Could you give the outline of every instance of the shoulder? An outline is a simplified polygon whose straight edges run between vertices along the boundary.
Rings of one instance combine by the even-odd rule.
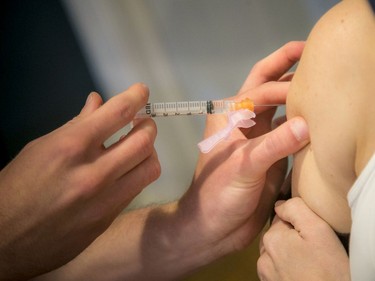
[[[375,151],[375,128],[374,123],[375,107],[375,12],[368,0],[346,0],[339,3],[323,16],[310,34],[309,43],[309,49],[306,55],[310,57],[308,62],[310,70],[312,64],[319,65],[320,73],[325,75],[324,80],[329,86],[329,92],[320,88],[320,98],[324,101],[328,101],[332,105],[337,105],[331,111],[331,115],[338,110],[337,117],[344,118],[347,129],[351,132],[352,142],[351,150],[354,155],[354,169],[357,177]],[[333,97],[328,100],[327,95]],[[311,71],[308,75],[314,75]]]
[[[375,17],[367,0],[346,0],[336,5],[321,18],[310,34],[299,66],[294,77],[288,97],[287,106],[288,116],[302,115],[308,123],[312,134],[312,144],[316,143],[315,147],[317,154],[324,154],[322,150],[330,148],[337,156],[342,155],[347,160],[347,164],[343,163],[339,167],[346,170],[354,170],[358,176],[359,170],[356,166],[356,158],[360,138],[364,134],[363,123],[373,123],[375,111]]]
[[[310,207],[337,230],[343,232],[349,230],[350,220],[350,215],[346,200],[346,195],[358,174],[356,166],[360,140],[368,143],[363,123],[371,124],[374,115],[367,114],[367,110],[371,110],[375,115],[374,106],[375,102],[369,105],[369,99],[374,100],[375,78],[375,25],[375,19],[371,8],[366,0],[346,0],[336,5],[321,18],[310,33],[305,49],[289,90],[287,104],[287,117],[300,116],[304,117],[310,128],[311,144],[295,156],[293,183],[294,194],[302,197]]]

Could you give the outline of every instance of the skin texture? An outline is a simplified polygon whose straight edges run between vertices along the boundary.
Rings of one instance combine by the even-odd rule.
[[[344,233],[350,232],[351,223],[350,210],[347,200],[347,193],[375,151],[375,133],[373,117],[375,113],[375,81],[373,75],[375,71],[375,16],[366,0],[346,0],[336,5],[322,17],[311,32],[288,94],[287,107],[288,118],[298,115],[304,117],[308,124],[311,136],[311,143],[295,155],[292,182],[292,195],[296,197],[285,203],[280,202],[275,209],[277,214],[275,221],[263,238],[261,248],[261,255],[258,261],[258,274],[262,280],[350,280],[348,257],[333,231]]]
[[[257,125],[245,131],[235,130],[228,141],[222,142],[209,153],[200,155],[191,185],[186,193],[179,201],[164,205],[150,207],[133,211],[119,216],[111,226],[74,260],[57,270],[38,278],[39,280],[175,280],[227,254],[245,247],[258,235],[266,222],[286,172],[286,156],[299,150],[309,142],[309,136],[306,124],[302,118],[293,118],[271,132],[272,120],[275,109],[260,108],[257,112]],[[250,73],[238,95],[231,98],[241,100],[247,97],[251,98],[257,103],[281,103],[285,102],[291,76],[286,75],[290,67],[298,61],[304,46],[304,42],[290,42],[257,64]],[[211,116],[207,121],[205,136],[209,136],[226,125],[225,116]]]

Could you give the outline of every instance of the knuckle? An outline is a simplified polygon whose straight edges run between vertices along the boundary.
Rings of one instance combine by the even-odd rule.
[[[249,154],[247,150],[246,141],[237,141],[237,145],[234,149],[231,155],[231,159],[232,157],[238,165],[233,166],[232,168],[240,169],[241,170],[245,168],[246,169],[248,169],[250,157],[249,158]]]
[[[59,140],[55,145],[55,150],[57,154],[65,159],[68,159],[75,160],[82,157],[86,149],[84,142],[82,142],[79,138],[72,136],[67,135],[59,139]]]
[[[246,165],[247,160],[248,156],[245,153],[244,154],[242,149],[236,149],[232,154],[232,156],[235,160],[236,164],[237,163],[239,164],[235,166],[239,168],[240,168],[244,166],[244,164]]]
[[[77,176],[73,185],[72,184],[72,188],[76,190],[76,194],[75,194],[78,200],[79,199],[85,201],[95,195],[99,189],[101,185],[101,181],[99,177],[95,174],[90,171],[78,171],[80,172]]]
[[[303,202],[302,198],[298,197],[293,197],[285,202],[283,208],[286,211],[290,213],[295,213],[299,211],[303,206]]]
[[[153,137],[148,133],[143,133],[139,135],[137,139],[137,149],[141,155],[145,156],[149,156],[153,151],[154,147],[153,142]]]
[[[143,166],[141,171],[143,176],[137,185],[137,188],[132,189],[134,190],[138,190],[137,193],[138,193],[145,187],[149,184],[154,181],[160,176],[161,172],[161,167],[159,162],[157,158],[153,156],[149,158],[142,164]]]
[[[262,281],[264,277],[263,277],[265,272],[267,271],[266,260],[266,255],[262,255],[258,258],[257,263],[257,271],[259,278],[261,278]]]
[[[140,96],[142,100],[142,101],[146,102],[148,100],[149,96],[149,90],[147,86],[141,83],[137,83],[133,86],[136,88],[136,91]]]
[[[269,136],[265,138],[263,143],[264,147],[264,152],[268,158],[269,157],[271,159],[278,159],[282,158],[279,154],[279,149],[281,144],[281,140],[275,135],[269,135]]]
[[[79,183],[79,188],[84,196],[89,196],[89,197],[93,194],[98,190],[100,185],[100,181],[97,177],[97,176],[90,174],[86,176],[85,173],[81,178],[80,182]]]
[[[266,233],[265,232],[262,239],[263,245],[263,246],[266,250],[271,243],[272,245],[272,236],[268,230]]]
[[[121,105],[114,108],[112,112],[114,119],[126,120],[130,120],[134,117],[135,113],[135,110],[133,106],[128,102],[124,101]]]
[[[264,60],[265,59],[261,60],[255,63],[252,68],[251,71],[252,72],[257,72],[263,69]]]
[[[279,241],[278,243],[277,235],[273,235],[275,234],[271,231],[268,231],[264,234],[263,239],[263,246],[266,253],[272,254],[273,253],[273,249],[278,246]]]
[[[160,177],[161,171],[161,167],[160,162],[156,159],[152,161],[152,163],[149,174],[150,176],[150,181],[153,181]]]
[[[277,130],[273,131],[264,139],[263,144],[263,152],[265,153],[265,157],[268,157],[269,159],[273,159],[275,162],[287,156],[291,153],[295,151],[294,150],[297,144],[298,144],[296,139],[291,137],[288,135],[283,134],[281,130]]]

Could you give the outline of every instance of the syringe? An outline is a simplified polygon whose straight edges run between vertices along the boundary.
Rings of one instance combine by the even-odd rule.
[[[226,100],[191,101],[170,102],[148,103],[136,114],[135,118],[156,117],[178,116],[181,115],[199,115],[216,114],[220,114],[241,109],[247,109],[254,112],[254,106],[277,106],[280,104],[255,105],[253,101],[248,98],[246,98],[240,101]]]

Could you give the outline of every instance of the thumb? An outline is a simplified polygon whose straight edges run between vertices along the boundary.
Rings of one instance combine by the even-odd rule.
[[[254,166],[261,174],[268,170],[271,166],[279,160],[286,157],[291,154],[295,153],[309,143],[309,135],[308,126],[302,117],[296,117],[287,121],[272,131],[261,137],[258,143],[251,153],[251,162],[256,164]]]

